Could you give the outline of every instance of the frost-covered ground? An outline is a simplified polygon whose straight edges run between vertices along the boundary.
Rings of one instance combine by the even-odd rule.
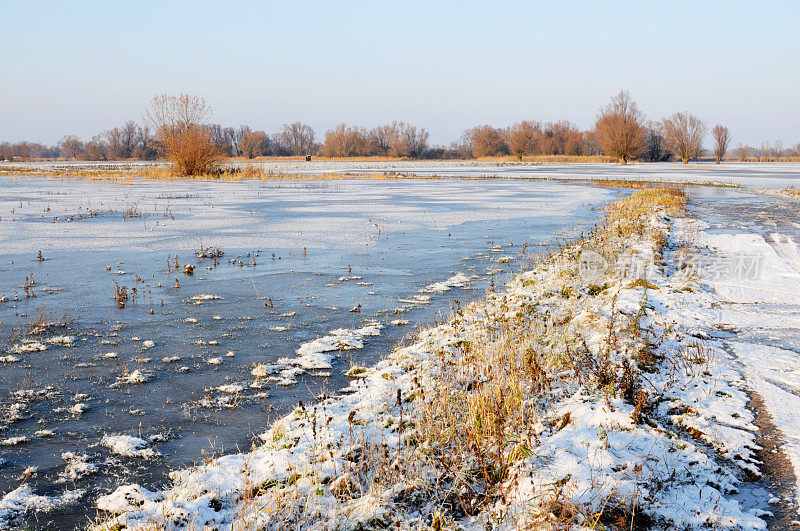
[[[462,309],[443,324],[420,333],[415,342],[394,351],[387,359],[362,372],[346,391],[315,404],[301,405],[262,434],[263,446],[251,452],[228,456],[172,475],[173,487],[159,492],[129,484],[98,500],[98,507],[115,515],[100,528],[195,525],[225,528],[232,526],[334,528],[511,528],[560,525],[627,527],[765,529],[770,505],[781,501],[757,486],[761,473],[754,413],[747,409],[751,361],[736,355],[714,318],[725,285],[735,294],[742,288],[718,282],[719,296],[703,272],[714,267],[718,255],[703,253],[704,269],[697,267],[698,249],[724,242],[700,232],[706,225],[667,206],[623,202],[612,208],[608,224],[588,239],[569,247],[514,279],[506,288]],[[772,256],[765,278],[772,292],[794,289],[796,274]],[[755,238],[743,237],[735,250],[768,250]]]
[[[264,162],[234,162],[229,165],[240,167],[250,165],[276,173],[301,173],[305,174],[394,172],[424,175],[434,175],[454,177],[488,177],[577,180],[613,179],[623,179],[674,182],[703,182],[766,188],[784,188],[800,185],[800,163],[750,163],[728,162],[718,165],[711,163],[695,163],[684,165],[678,162],[658,163],[636,163],[625,166],[599,163],[595,164],[579,163],[574,164],[505,162],[499,163],[472,160],[458,161],[445,160],[395,161],[281,161],[272,160]],[[13,166],[47,169],[75,169],[101,172],[108,169],[135,169],[153,165],[153,163],[76,162],[6,163],[0,162],[0,170]]]

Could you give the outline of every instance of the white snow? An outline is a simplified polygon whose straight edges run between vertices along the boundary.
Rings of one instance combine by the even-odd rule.
[[[101,441],[102,445],[108,447],[111,451],[114,454],[126,457],[150,458],[158,454],[154,450],[148,447],[148,442],[140,438],[124,434],[117,435],[104,435]]]
[[[138,369],[133,370],[135,371],[120,375],[117,379],[116,383],[111,385],[128,384],[142,384],[148,382],[152,377],[152,373],[150,372]]]
[[[305,370],[332,368],[331,362],[334,357],[330,352],[359,349],[363,348],[363,341],[365,337],[379,335],[383,325],[376,321],[369,321],[360,328],[356,329],[336,329],[324,336],[303,344],[296,350],[297,358],[280,358],[277,363],[285,365],[295,365]]]
[[[71,336],[63,335],[61,336],[55,336],[47,339],[46,343],[55,345],[72,346],[75,344],[75,337]]]
[[[85,476],[93,474],[98,472],[98,466],[89,462],[89,457],[84,454],[77,454],[73,452],[63,452],[60,457],[66,462],[66,467],[59,475],[63,481],[75,481]]]
[[[4,495],[0,501],[0,528],[9,527],[13,525],[16,518],[28,512],[49,511],[72,504],[80,500],[83,496],[85,491],[81,489],[69,490],[58,496],[43,496],[35,494],[29,484],[24,484]]]
[[[771,243],[757,233],[713,234],[701,231],[697,239],[698,244],[713,252],[709,257],[710,266],[703,271],[703,280],[712,288],[712,292],[686,298],[680,310],[674,312],[675,317],[686,322],[692,319],[712,327],[759,333],[763,337],[774,337],[777,333],[800,335],[800,254],[797,242],[787,236],[775,233],[770,235]],[[800,354],[795,347],[791,349],[760,343],[764,340],[734,337],[723,342],[739,362],[748,387],[760,395],[773,422],[780,431],[785,443],[782,448],[794,467],[795,477],[800,478]],[[758,257],[757,267],[752,271],[731,271],[730,265],[732,257]],[[796,500],[800,503],[800,484],[797,484]]]
[[[28,441],[27,436],[22,435],[20,436],[14,436],[4,439],[0,440],[0,446],[14,446],[22,444]]]
[[[462,288],[467,286],[472,278],[461,272],[459,272],[444,281],[433,283],[420,290],[421,293],[435,293],[440,294],[448,291],[454,288],[458,287]]]
[[[8,351],[12,354],[23,354],[28,353],[39,352],[47,350],[46,346],[38,342],[34,341],[24,342],[21,344],[16,344]]]

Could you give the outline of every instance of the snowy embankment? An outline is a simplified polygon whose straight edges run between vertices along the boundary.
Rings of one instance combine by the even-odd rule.
[[[758,476],[754,423],[733,357],[707,334],[701,316],[679,311],[684,297],[701,297],[697,276],[680,262],[685,254],[671,228],[685,201],[676,192],[649,190],[609,205],[606,223],[586,239],[561,250],[515,278],[502,293],[488,292],[486,300],[464,307],[444,323],[424,331],[375,366],[361,373],[340,395],[298,407],[262,435],[263,445],[251,452],[225,456],[192,469],[171,473],[172,487],[156,493],[135,485],[122,486],[96,503],[108,516],[97,528],[287,528],[346,529],[431,527],[477,529],[572,525],[580,527],[619,526],[765,528],[757,510],[744,507],[735,495],[747,477]]]

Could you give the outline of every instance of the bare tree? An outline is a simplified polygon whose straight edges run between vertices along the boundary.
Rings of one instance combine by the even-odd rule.
[[[469,139],[471,152],[473,157],[477,158],[501,155],[508,153],[508,148],[503,134],[500,130],[488,125],[484,125],[475,128],[465,133]]]
[[[773,158],[780,158],[783,154],[783,140],[776,140],[773,142],[766,142],[762,143],[762,148],[763,156]]]
[[[133,121],[127,121],[121,128],[117,127],[107,130],[103,134],[108,145],[108,156],[112,159],[123,160],[131,158],[136,147],[137,135],[137,124]]]
[[[730,138],[730,133],[728,128],[717,123],[712,130],[712,135],[714,142],[714,151],[716,163],[720,164],[729,149],[731,139]]]
[[[95,135],[86,145],[87,158],[90,160],[108,160],[108,148],[107,144],[101,135]]]
[[[736,158],[741,161],[747,161],[752,151],[752,147],[739,143],[734,151]]]
[[[377,153],[384,156],[388,154],[393,130],[392,126],[388,124],[374,127],[369,133],[370,140],[372,143]]]
[[[401,158],[419,158],[427,148],[427,143],[429,134],[427,130],[402,122],[396,121],[392,123],[390,131],[388,155]]]
[[[79,159],[85,157],[86,148],[84,143],[76,135],[65,135],[59,142],[59,146],[61,151],[61,155],[69,159]]]
[[[315,132],[309,125],[299,122],[295,122],[290,124],[284,124],[280,132],[281,140],[285,148],[293,155],[307,155],[313,152]]]
[[[133,153],[133,157],[139,160],[153,160],[157,158],[158,152],[156,144],[151,134],[149,125],[145,125],[137,127],[135,146]]]
[[[507,143],[510,152],[520,160],[525,156],[533,155],[539,153],[538,140],[542,133],[541,123],[533,121],[522,121],[511,126],[506,132]]]
[[[702,148],[702,143],[706,133],[706,127],[703,121],[688,112],[676,113],[663,121],[665,145],[681,159],[685,165],[690,160],[698,157]]]
[[[241,137],[238,142],[238,151],[244,156],[250,159],[268,154],[269,148],[269,139],[267,134],[263,131],[246,131]]]
[[[645,146],[641,154],[641,159],[651,162],[656,162],[669,161],[673,154],[664,146],[664,139],[662,123],[649,121],[646,126]]]
[[[172,162],[174,171],[179,175],[188,176],[207,173],[213,170],[220,157],[217,147],[212,140],[212,131],[205,123],[211,113],[211,109],[203,98],[186,94],[164,95],[154,97],[146,112],[147,117],[156,130],[156,137],[166,158]]]
[[[644,126],[645,117],[627,91],[620,91],[607,106],[601,109],[595,124],[595,138],[598,145],[604,153],[618,158],[622,164],[627,164],[629,160],[636,158],[641,154],[645,146],[646,130]]]
[[[322,155],[329,157],[339,157],[368,156],[377,150],[369,132],[362,127],[356,126],[349,127],[345,124],[341,124],[326,133],[324,142],[322,148]]]

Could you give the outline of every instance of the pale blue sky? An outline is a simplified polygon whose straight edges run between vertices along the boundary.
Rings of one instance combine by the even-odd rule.
[[[449,143],[464,129],[482,123],[504,126],[523,119],[568,119],[589,128],[599,107],[621,88],[627,88],[650,118],[658,119],[678,110],[690,110],[712,125],[718,121],[730,125],[735,143],[782,139],[787,147],[800,141],[800,1],[744,2],[734,1],[608,2],[586,1],[558,2],[313,1],[257,2],[100,1],[40,2],[4,0],[0,7],[0,139],[54,142],[67,132],[87,137],[130,119],[139,119],[153,94],[184,91],[204,96],[214,109],[214,122],[275,131],[285,122],[299,120],[311,124],[319,135],[342,121],[370,126],[397,119],[427,127],[433,143]]]

